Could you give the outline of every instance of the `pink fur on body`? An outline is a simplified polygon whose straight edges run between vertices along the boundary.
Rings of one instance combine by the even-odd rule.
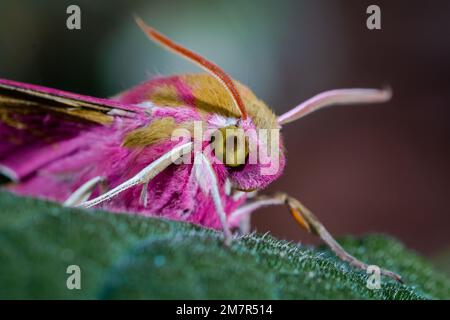
[[[124,136],[130,131],[147,125],[153,120],[164,117],[173,117],[176,122],[201,119],[188,88],[176,76],[148,81],[120,95],[112,100],[89,98],[52,89],[23,84],[29,88],[51,94],[71,97],[84,100],[88,99],[138,112],[135,118],[115,116],[112,125],[108,126],[72,122],[54,118],[50,115],[43,118],[22,117],[30,127],[43,129],[46,135],[54,138],[50,143],[0,122],[0,130],[1,136],[15,139],[3,139],[0,143],[0,168],[19,182],[8,188],[21,195],[32,196],[63,202],[78,188],[90,179],[99,176],[105,179],[105,187],[97,186],[91,199],[131,178],[145,167],[176,146],[177,142],[167,140],[144,147],[134,148],[123,147]],[[211,228],[220,229],[221,225],[211,196],[203,192],[192,177],[192,164],[170,165],[147,184],[147,207],[140,202],[140,196],[143,186],[139,185],[124,191],[99,206],[115,212],[125,212],[151,216],[161,216],[169,219],[185,221]],[[247,200],[245,192],[236,197],[235,193],[226,194],[225,182],[227,178],[236,185],[245,188],[261,189],[282,174],[285,160],[282,156],[279,171],[273,176],[262,176],[259,172],[259,165],[247,164],[240,168],[229,168],[222,164],[214,164],[213,167],[218,179],[221,196],[225,211],[228,216]],[[159,106],[153,110],[144,103],[153,87],[164,81],[174,85],[186,103],[186,107],[169,107]],[[14,140],[20,140],[20,145]],[[251,119],[248,125],[252,126]]]

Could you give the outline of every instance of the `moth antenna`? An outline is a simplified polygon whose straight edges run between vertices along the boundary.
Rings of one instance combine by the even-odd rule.
[[[204,58],[198,54],[176,43],[153,28],[145,24],[143,20],[138,17],[134,17],[136,22],[149,38],[165,48],[185,58],[190,61],[195,63],[203,69],[207,71],[219,81],[230,94],[235,105],[238,109],[240,111],[241,117],[244,121],[247,117],[247,115],[243,101],[239,93],[230,76],[229,76],[218,66],[214,63]]]
[[[278,117],[278,124],[283,125],[301,118],[314,111],[324,107],[334,105],[369,103],[378,103],[388,101],[392,96],[392,91],[389,87],[385,89],[339,89],[327,91],[319,94],[309,99],[282,115]]]

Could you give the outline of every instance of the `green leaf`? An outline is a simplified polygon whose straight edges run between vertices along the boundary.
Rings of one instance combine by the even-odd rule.
[[[380,290],[371,290],[366,287],[368,275],[339,260],[325,248],[313,248],[278,240],[268,235],[252,234],[236,240],[229,249],[222,245],[220,233],[184,223],[126,214],[118,214],[95,210],[85,210],[62,207],[58,204],[30,198],[20,198],[5,192],[0,192],[0,298],[107,299],[147,298],[188,299],[323,299],[361,298],[388,299],[431,299],[450,298],[450,280],[417,254],[407,250],[397,241],[386,236],[372,235],[359,239],[349,237],[339,240],[349,252],[366,261],[392,270],[402,275],[405,283],[401,284],[383,276]],[[66,283],[69,276],[66,272],[68,265],[78,265],[81,270],[81,289],[68,290]]]

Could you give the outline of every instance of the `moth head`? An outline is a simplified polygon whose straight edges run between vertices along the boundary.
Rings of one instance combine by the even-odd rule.
[[[301,118],[314,111],[326,106],[340,104],[370,103],[383,102],[389,100],[391,96],[391,89],[378,90],[374,89],[341,89],[324,92],[315,96],[295,107],[279,117],[275,117],[269,108],[255,97],[243,99],[242,90],[221,68],[197,54],[174,42],[151,27],[146,25],[141,19],[135,18],[138,24],[148,37],[165,48],[193,62],[205,70],[216,79],[221,88],[225,89],[239,113],[239,119],[236,125],[222,127],[216,132],[222,135],[222,141],[215,140],[216,145],[215,156],[226,160],[224,164],[236,188],[247,191],[263,188],[280,176],[285,164],[284,150],[279,132],[281,126]],[[247,134],[252,127],[270,131],[264,136]],[[259,156],[261,150],[266,152],[261,160]],[[243,141],[239,129],[246,133]],[[238,147],[231,151],[227,148],[233,146]]]
[[[278,129],[263,129],[255,128],[255,130],[242,130],[240,127],[237,134],[228,135],[228,139],[234,142],[234,147],[240,147],[239,151],[232,152],[232,161],[230,166],[226,164],[229,178],[235,188],[239,190],[248,192],[265,188],[282,174],[285,166],[285,153],[282,138]],[[225,155],[230,154],[226,152]]]
[[[230,125],[224,126],[216,130],[211,136],[210,143],[213,157],[224,166],[233,188],[243,191],[252,191],[261,189],[265,187],[280,176],[284,168],[285,164],[284,148],[282,144],[282,140],[279,133],[279,129],[262,129],[255,126],[252,122],[250,118],[243,122],[239,122],[235,125]]]
[[[212,153],[225,167],[234,186],[241,190],[250,191],[263,188],[279,176],[284,168],[284,156],[279,135],[279,125],[273,112],[246,87],[235,81],[219,67],[196,53],[176,43],[146,24],[141,19],[136,18],[137,23],[150,39],[167,49],[193,62],[205,70],[214,78],[213,82],[202,75],[186,76],[184,81],[189,82],[193,80],[198,84],[202,83],[201,90],[214,91],[214,94],[205,95],[201,92],[197,97],[197,107],[204,109],[213,108],[214,104],[203,100],[208,97],[222,96],[221,93],[230,98],[234,105],[234,109],[239,112],[237,122],[219,127],[211,137]],[[258,156],[264,148],[264,159]],[[266,130],[262,135],[258,130]]]

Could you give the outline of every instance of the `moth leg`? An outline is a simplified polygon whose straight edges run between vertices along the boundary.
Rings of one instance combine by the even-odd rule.
[[[312,212],[296,199],[288,196],[286,196],[286,203],[289,207],[292,215],[296,221],[308,231],[313,234],[318,235],[333,252],[342,260],[347,262],[351,265],[366,271],[370,265],[368,265],[348,253],[333,237],[324,226]],[[389,270],[381,269],[381,274],[389,277],[397,281],[401,282],[401,277],[397,274]]]
[[[249,234],[251,229],[251,216],[252,215],[248,214],[243,216],[242,217],[239,221],[239,234],[242,235]]]
[[[75,206],[87,200],[91,195],[94,190],[98,185],[104,181],[104,177],[96,176],[86,182],[77,189],[67,198],[63,204],[65,206]]]
[[[77,206],[79,207],[88,208],[92,207],[110,199],[122,192],[137,185],[145,184],[170,165],[186,154],[191,152],[193,148],[193,142],[189,142],[187,143],[176,147],[153,162],[143,169],[130,179],[124,182],[118,186],[107,192],[91,200],[83,202]]]
[[[195,155],[193,168],[196,181],[201,189],[205,194],[211,194],[215,207],[216,211],[221,223],[225,239],[225,245],[230,245],[232,241],[232,235],[223,206],[219,189],[219,186],[216,174],[210,162],[202,152],[199,152]]]
[[[145,207],[147,207],[148,201],[148,187],[150,180],[149,180],[143,184],[140,196],[140,203]]]
[[[264,195],[256,197],[255,200],[240,207],[230,214],[229,218],[229,222],[235,224],[237,221],[239,224],[242,219],[249,219],[252,213],[258,209],[268,206],[275,205],[281,205],[285,204],[285,197],[280,194],[273,196],[266,196]]]
[[[238,219],[243,215],[248,215],[257,209],[266,206],[284,204],[288,206],[292,215],[299,225],[301,226],[309,232],[320,237],[331,250],[342,260],[347,262],[353,266],[367,271],[368,265],[348,253],[333,237],[313,213],[300,202],[296,199],[284,193],[279,193],[271,197],[269,196],[260,196],[255,201],[240,208],[231,215],[229,219]],[[389,277],[397,281],[401,282],[401,277],[397,274],[389,270],[381,269],[381,274]]]
[[[251,230],[251,215],[249,214],[245,214],[247,215],[242,215],[240,219],[239,220],[238,227],[238,231],[237,233],[241,235],[249,234]],[[239,190],[233,190],[233,192],[232,196],[234,200],[240,200],[238,199],[245,195],[247,199],[249,199],[253,198],[257,195],[257,191],[247,192],[243,192]],[[238,209],[233,212],[240,210]]]

